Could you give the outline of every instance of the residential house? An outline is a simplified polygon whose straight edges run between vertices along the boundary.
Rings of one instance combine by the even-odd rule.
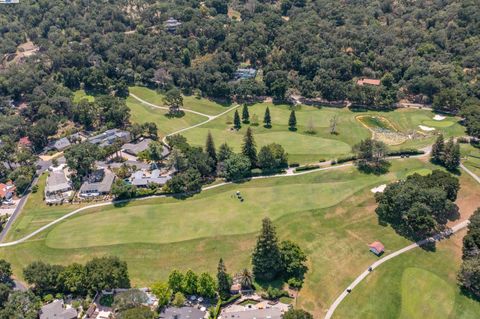
[[[172,32],[176,31],[176,30],[182,23],[172,17],[171,17],[165,22],[165,26],[167,30]]]
[[[93,172],[84,182],[81,186],[79,192],[79,196],[84,198],[101,196],[110,194],[110,193],[115,177],[114,173],[109,170],[104,168],[100,168]]]
[[[237,69],[234,75],[235,79],[239,79],[241,80],[246,79],[250,79],[255,78],[256,74],[257,74],[257,70],[252,68],[240,68],[238,69]]]
[[[102,133],[89,138],[87,139],[90,143],[99,145],[100,147],[104,147],[110,145],[112,145],[116,140],[120,140],[125,143],[130,142],[131,138],[131,134],[129,132],[120,130],[118,129],[111,129]]]
[[[67,169],[65,163],[56,168],[50,168],[50,171],[46,181],[45,192],[45,202],[51,204],[56,203],[60,203],[72,195],[73,191],[73,188],[70,180],[67,176]]]
[[[155,169],[148,175],[143,171],[138,171],[133,174],[132,173],[131,181],[132,185],[139,187],[148,187],[149,184],[162,185],[166,184],[172,177],[172,175],[171,174],[162,176],[160,171],[159,169]]]
[[[28,137],[21,137],[19,141],[19,145],[20,147],[24,147],[28,148],[32,146],[32,142],[30,141]]]
[[[160,314],[159,318],[164,319],[198,319],[204,319],[207,313],[206,310],[203,310],[196,307],[185,306],[180,308],[176,307],[169,307],[163,310]]]
[[[69,307],[65,307],[63,300],[56,300],[51,303],[46,305],[41,308],[39,316],[40,319],[76,319],[78,315],[76,309]]]
[[[13,197],[15,194],[16,188],[15,184],[11,181],[9,181],[5,184],[6,183],[0,183],[0,200],[3,201],[11,201]]]
[[[154,141],[150,139],[146,138],[141,140],[136,143],[126,143],[122,148],[123,152],[124,152],[133,156],[138,156],[138,154],[148,149],[149,144]],[[164,146],[162,152],[162,158],[164,158],[168,156],[170,152],[169,148],[166,146]]]
[[[58,151],[62,151],[71,146],[71,144],[68,138],[67,137],[63,137],[63,138],[57,140],[52,143],[52,148],[58,150]]]
[[[364,86],[364,85],[379,86],[381,84],[381,80],[375,79],[363,78],[361,78],[356,81],[357,85]]]
[[[243,310],[232,312],[222,312],[222,319],[281,319],[283,313],[281,309],[273,307],[269,308],[259,309],[250,309],[247,307]]]

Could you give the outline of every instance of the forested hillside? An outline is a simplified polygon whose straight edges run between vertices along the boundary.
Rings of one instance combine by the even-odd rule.
[[[430,104],[441,110],[457,112],[464,106],[471,132],[478,132],[480,86],[478,71],[480,60],[480,2],[476,0],[411,1],[339,0],[287,0],[277,1],[255,0],[180,0],[172,1],[130,0],[88,1],[36,0],[1,7],[0,16],[0,104],[1,116],[0,135],[10,135],[15,140],[26,135],[43,147],[46,137],[56,134],[56,123],[67,120],[82,124],[88,119],[110,114],[113,119],[104,118],[99,125],[119,122],[114,117],[126,109],[117,101],[107,101],[100,107],[75,107],[71,91],[81,88],[96,94],[116,93],[120,99],[128,95],[128,86],[135,84],[149,86],[164,90],[175,86],[181,88],[185,94],[195,93],[212,98],[249,98],[266,95],[281,100],[294,95],[333,101],[349,99],[353,104],[387,108],[402,100]],[[259,71],[254,79],[235,81],[235,71],[240,67],[252,67]],[[380,85],[357,85],[357,80],[363,77],[380,80]],[[172,16],[181,24],[174,30],[168,30],[164,23]],[[20,112],[11,108],[21,104]]]

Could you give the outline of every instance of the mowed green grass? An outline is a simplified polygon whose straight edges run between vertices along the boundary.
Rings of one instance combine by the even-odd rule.
[[[21,267],[35,260],[64,264],[83,262],[95,256],[110,254],[116,255],[127,261],[132,282],[138,286],[148,285],[157,280],[165,280],[172,269],[215,272],[217,262],[220,257],[224,259],[230,272],[237,272],[250,265],[250,256],[263,217],[270,216],[277,227],[280,239],[290,239],[300,244],[309,256],[309,269],[304,286],[296,303],[320,317],[338,295],[360,272],[377,258],[368,251],[367,243],[380,239],[385,245],[387,254],[406,245],[408,241],[398,236],[391,228],[378,225],[374,210],[376,205],[370,189],[424,168],[434,168],[427,162],[416,159],[405,159],[392,162],[391,173],[381,176],[361,174],[354,167],[349,167],[291,177],[261,179],[212,189],[186,199],[157,199],[134,202],[117,208],[109,207],[88,211],[66,220],[26,242],[14,247],[0,249],[0,258],[5,258],[12,263],[15,274],[21,277]],[[55,216],[66,213],[65,207],[51,207],[50,217],[37,210],[25,210],[21,216],[29,216],[30,223],[45,223]],[[242,204],[232,196],[239,189],[246,200]],[[26,219],[23,228],[31,227]],[[462,183],[469,177],[462,176]]]
[[[187,112],[181,117],[167,117],[167,111],[146,105],[138,101],[131,97],[127,97],[127,105],[131,111],[131,122],[141,124],[147,122],[153,122],[157,125],[159,133],[161,137],[180,130],[200,123],[206,120],[207,118],[203,116]]]
[[[194,96],[184,96],[184,108],[189,109],[209,115],[216,115],[228,109],[228,107],[209,100],[204,98],[197,98]],[[159,106],[166,106],[163,100],[164,96],[161,94],[155,91],[145,87],[133,86],[135,87],[129,87],[129,92],[146,101]]]
[[[74,92],[74,94],[73,101],[76,103],[80,102],[82,100],[86,100],[89,102],[94,102],[95,98],[93,97],[95,96],[89,95],[83,90],[78,90]]]
[[[360,115],[381,116],[388,120],[400,131],[408,133],[418,130],[418,126],[424,122],[432,119],[434,115],[431,111],[414,109],[402,109],[391,112],[354,112],[345,108],[319,108],[304,106],[296,107],[297,125],[297,131],[293,132],[288,130],[288,120],[291,109],[286,105],[274,105],[270,103],[259,103],[249,107],[250,118],[257,117],[260,125],[256,126],[246,124],[238,131],[232,129],[233,112],[229,112],[210,122],[182,133],[192,145],[203,146],[208,132],[212,133],[217,146],[226,142],[236,150],[240,150],[244,133],[249,126],[253,129],[258,148],[274,142],[282,145],[289,154],[290,162],[316,162],[322,159],[334,159],[351,154],[351,147],[361,140],[371,136],[371,132],[355,118]],[[171,119],[164,116],[165,111],[146,106],[130,97],[127,102],[132,111],[132,120],[136,122],[155,121],[159,127],[162,135],[168,134],[197,123],[202,120],[187,112],[184,117]],[[224,106],[206,99],[199,99],[187,95],[184,99],[184,107],[211,115],[216,115],[228,109]],[[131,87],[130,92],[151,103],[158,105],[163,105],[163,96],[155,91],[144,87]],[[448,117],[445,121],[453,122],[451,126],[438,129],[446,136],[458,136],[464,134],[464,129],[455,117]],[[395,149],[411,147],[420,148],[432,143],[435,138],[431,137],[413,140],[390,148]],[[262,124],[264,113],[267,106],[271,109],[272,128],[265,128]],[[338,135],[330,135],[330,121],[335,115],[338,120],[337,130]],[[311,123],[314,127],[316,132],[312,134],[307,133]]]
[[[476,148],[469,144],[461,144],[462,163],[469,169],[474,173],[480,176],[480,149]]]
[[[461,292],[457,284],[456,277],[461,261],[461,239],[465,234],[464,230],[449,240],[438,244],[436,252],[430,252],[420,249],[414,250],[389,261],[376,270],[354,289],[335,312],[334,319],[348,318],[409,319],[475,319],[480,317],[480,303],[465,296]]]

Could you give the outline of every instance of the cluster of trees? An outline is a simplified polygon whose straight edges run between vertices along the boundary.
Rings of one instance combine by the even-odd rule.
[[[468,231],[463,240],[463,246],[462,265],[458,275],[458,279],[460,284],[464,290],[478,299],[480,299],[480,208],[478,208],[470,218],[470,223],[468,226]]]
[[[4,260],[0,260],[0,318],[13,318],[36,319],[38,315],[38,311],[41,306],[41,299],[30,291],[23,292],[21,291],[14,291],[14,287],[15,285],[11,277],[12,275],[11,264]]]
[[[460,147],[459,143],[454,141],[453,137],[449,139],[446,143],[442,134],[440,134],[437,138],[435,142],[432,146],[431,158],[432,162],[439,164],[451,171],[457,170],[460,164],[461,155],[460,151]]]
[[[276,279],[281,278],[288,282],[290,286],[297,288],[302,287],[304,276],[308,269],[306,265],[307,256],[297,244],[289,240],[283,241],[279,243],[278,240],[275,227],[269,218],[264,218],[262,222],[262,228],[252,255],[253,273],[256,279],[264,281],[270,281]]]
[[[244,178],[250,176],[252,169],[259,168],[264,172],[275,172],[288,166],[288,156],[281,145],[274,143],[264,146],[257,152],[256,144],[254,138],[251,128],[248,128],[245,134],[242,148],[240,153],[235,153],[227,143],[223,143],[217,150],[212,135],[208,133],[206,140],[205,148],[190,146],[187,142],[186,138],[180,135],[175,135],[167,137],[167,141],[172,149],[168,164],[178,172],[166,185],[168,191],[175,193],[195,192],[200,190],[202,185],[216,176],[224,177],[228,180],[234,180]]]
[[[7,136],[2,136],[0,146],[0,160],[2,164],[0,164],[0,181],[4,182],[10,180],[14,181],[17,188],[17,192],[21,194],[28,188],[35,174],[36,170],[35,164],[36,158],[30,149],[26,147],[18,147],[13,137]]]
[[[450,174],[439,170],[435,170],[430,174],[423,176],[417,174],[409,175],[406,179],[395,182],[387,186],[383,193],[377,193],[375,197],[378,204],[376,211],[380,222],[387,223],[391,225],[396,231],[404,236],[415,239],[424,238],[444,230],[448,221],[458,218],[458,208],[455,202],[460,185],[458,179]]]
[[[353,151],[356,155],[356,163],[359,169],[365,171],[365,172],[382,173],[386,172],[388,169],[388,163],[385,159],[388,153],[388,148],[384,142],[376,140],[369,138],[370,139],[363,140],[357,144],[352,148]]]
[[[116,313],[115,318],[124,319],[154,319],[158,317],[156,312],[153,311],[148,307],[144,305],[148,303],[148,297],[146,293],[140,290],[136,289],[130,289],[125,291],[117,293],[114,296],[112,307]]]
[[[127,266],[126,262],[122,261],[117,257],[105,256],[106,257],[94,258],[83,265],[75,263],[67,266],[58,265],[54,265],[38,261],[27,265],[23,270],[23,274],[25,279],[28,284],[32,285],[32,291],[37,295],[41,296],[61,294],[72,294],[78,296],[94,295],[101,290],[108,290],[116,288],[130,288],[130,283]]]
[[[250,116],[248,107],[245,103],[242,110],[242,115],[241,120],[239,115],[238,110],[235,111],[233,121],[233,127],[238,131],[241,127],[241,123],[247,124],[251,123],[252,125],[257,126],[258,124],[258,120],[255,113],[252,117],[252,121],[250,121]],[[295,110],[292,109],[289,117],[288,124],[289,130],[296,131],[297,122],[296,117]],[[272,123],[269,106],[267,106],[264,113],[263,122],[265,128],[272,128]]]

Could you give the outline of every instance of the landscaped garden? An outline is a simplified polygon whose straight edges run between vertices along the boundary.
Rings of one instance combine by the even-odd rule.
[[[164,279],[172,269],[214,272],[219,258],[223,257],[228,269],[232,272],[239,271],[249,265],[251,252],[263,217],[269,216],[277,227],[280,239],[291,239],[298,243],[307,254],[309,271],[297,301],[298,305],[320,316],[337,296],[361,271],[377,258],[368,251],[367,244],[375,240],[382,240],[388,253],[409,244],[407,240],[397,235],[391,228],[378,225],[377,218],[373,210],[376,206],[371,189],[379,185],[404,177],[412,172],[435,168],[430,163],[416,159],[392,161],[390,173],[380,176],[361,174],[353,166],[299,176],[263,179],[215,188],[186,199],[167,198],[142,201],[92,210],[70,218],[28,241],[14,247],[1,249],[0,257],[12,262],[15,273],[20,276],[22,266],[36,260],[42,260],[50,263],[69,264],[73,262],[83,262],[95,256],[114,254],[127,261],[132,282],[141,287],[159,279]],[[73,210],[72,206],[61,206],[49,207],[34,202],[42,195],[40,188],[38,193],[33,194],[25,210],[11,231],[11,238],[17,238],[67,212]],[[463,187],[458,197],[465,202],[480,188],[467,175],[460,178]],[[234,197],[238,189],[245,200],[241,202]]]

